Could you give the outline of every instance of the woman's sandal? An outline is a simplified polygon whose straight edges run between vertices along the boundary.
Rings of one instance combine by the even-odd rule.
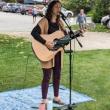
[[[40,103],[39,108],[39,110],[46,110],[46,103]]]
[[[46,110],[47,105],[48,101],[49,100],[44,100],[46,101],[42,100],[39,106],[39,110]]]
[[[56,101],[55,99],[53,99],[53,103],[55,103],[61,105],[65,105],[64,102],[60,101],[62,100],[60,99]]]

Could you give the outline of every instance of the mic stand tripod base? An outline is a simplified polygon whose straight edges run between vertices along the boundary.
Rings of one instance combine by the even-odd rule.
[[[71,104],[67,105],[65,105],[59,108],[58,110],[74,110],[76,107],[76,105],[74,104],[69,105]]]

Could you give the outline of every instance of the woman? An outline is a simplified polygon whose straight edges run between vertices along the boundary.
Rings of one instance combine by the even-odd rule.
[[[38,26],[35,26],[31,33],[32,36],[38,41],[44,45],[48,48],[51,49],[53,46],[53,42],[51,42],[44,40],[41,36],[41,35],[46,34],[52,34],[52,33],[57,31],[59,30],[62,32],[60,33],[65,32],[64,29],[62,21],[60,19],[61,4],[60,1],[56,0],[55,0],[51,2],[50,3],[48,6],[45,17],[42,18],[37,25]],[[51,73],[53,70],[53,85],[54,93],[54,97],[53,101],[56,103],[60,104],[64,104],[59,95],[60,75],[61,77],[61,56],[62,52],[58,52],[52,60],[47,62],[41,62],[42,66],[43,74],[42,87],[42,103],[46,103],[48,102],[47,95],[49,83],[49,81],[51,77]]]

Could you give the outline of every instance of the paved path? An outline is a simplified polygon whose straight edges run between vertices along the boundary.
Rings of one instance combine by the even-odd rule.
[[[78,50],[82,51],[83,50],[88,50],[103,49],[110,49],[110,33],[98,32],[86,32],[84,35],[84,37],[80,37],[78,38],[81,43],[82,43],[83,47],[82,49],[78,44],[76,40],[75,41],[75,49]],[[31,37],[30,32],[2,32],[2,33],[10,35],[13,35],[17,37],[21,37],[21,36],[27,39],[31,40]],[[72,47],[74,50],[74,40],[72,40]],[[68,48],[69,48],[69,46],[65,47]]]
[[[13,13],[0,12],[0,32],[28,32],[32,30],[32,29],[35,25],[34,23],[33,25],[32,16],[26,15],[24,15]],[[42,17],[37,17],[36,24],[41,18]]]
[[[76,40],[75,41],[75,49],[77,50],[81,50],[79,51],[84,50],[89,50],[104,49],[110,49],[110,33],[96,32],[87,32],[83,35],[85,36],[83,37],[78,38],[81,43],[82,43],[83,47],[83,48],[80,47]],[[74,41],[72,41],[72,47],[74,50]]]

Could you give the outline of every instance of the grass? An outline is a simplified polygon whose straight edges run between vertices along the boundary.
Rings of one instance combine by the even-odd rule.
[[[3,47],[1,48],[0,49],[0,61],[2,65],[0,65],[0,75],[1,79],[0,81],[2,85],[0,89],[0,91],[15,89],[27,87],[31,87],[34,86],[39,85],[40,81],[40,75],[41,75],[39,67],[39,63],[36,58],[33,54],[31,47],[31,44],[27,41],[22,40],[24,39],[19,39],[11,38],[8,36],[2,36],[4,37],[0,37],[0,47]],[[27,60],[29,58],[27,67],[27,71],[26,68]],[[26,76],[26,81],[25,79]],[[4,86],[5,85],[7,86]]]
[[[110,97],[110,68],[110,51],[109,49],[107,50],[95,50],[91,51],[75,52],[74,55],[73,60],[74,60],[73,64],[74,66],[73,71],[74,71],[73,75],[72,88],[77,91],[84,93],[96,99],[96,102],[90,102],[78,105],[76,109],[74,110],[110,110],[110,103],[109,105]],[[42,73],[39,61],[37,59],[33,53],[31,47],[31,43],[27,41],[20,38],[20,39],[13,38],[6,35],[0,35],[0,91],[6,91],[15,89],[19,89],[23,88],[32,87],[39,85],[42,79]],[[68,60],[69,59],[67,54],[65,54],[64,57],[64,67],[62,71],[62,75],[61,84],[66,85],[64,86],[68,87],[69,80],[68,82],[69,75],[68,66],[69,63]]]
[[[91,28],[87,31],[94,32],[110,32],[110,28],[109,30],[106,26],[96,23],[98,24],[94,24],[97,26],[95,28],[89,27]],[[79,29],[79,25],[72,25],[72,29],[77,30]]]

